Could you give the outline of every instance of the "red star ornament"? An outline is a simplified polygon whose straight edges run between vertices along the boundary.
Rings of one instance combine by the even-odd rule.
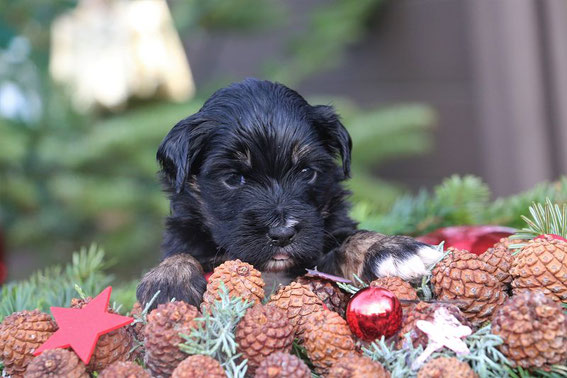
[[[112,289],[110,285],[81,309],[55,307],[51,307],[51,312],[59,328],[51,337],[34,352],[35,357],[47,349],[66,348],[71,347],[84,363],[88,364],[93,353],[98,340],[100,336],[124,326],[134,321],[133,318],[110,313],[107,312],[109,302]]]

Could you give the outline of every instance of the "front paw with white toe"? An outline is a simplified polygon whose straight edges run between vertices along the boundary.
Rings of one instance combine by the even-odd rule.
[[[388,236],[369,231],[358,231],[345,241],[339,253],[338,267],[342,275],[350,279],[355,275],[368,282],[380,277],[391,276],[397,276],[407,281],[419,281],[437,261],[441,259],[443,253],[430,245],[418,241],[408,236]]]
[[[404,236],[387,236],[378,242],[374,243],[367,251],[362,274],[362,278],[366,280],[372,280],[379,277],[393,276],[397,276],[407,281],[417,281],[427,274],[432,266],[441,259],[443,252],[427,244],[418,241],[410,237]]]

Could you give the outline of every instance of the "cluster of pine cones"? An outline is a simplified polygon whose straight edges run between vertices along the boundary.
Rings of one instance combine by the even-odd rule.
[[[345,319],[345,310],[349,297],[332,281],[317,277],[302,276],[287,286],[282,287],[266,301],[261,273],[249,264],[236,260],[219,265],[211,276],[200,309],[180,301],[160,305],[147,315],[147,323],[135,323],[102,336],[99,340],[90,363],[85,366],[71,350],[51,350],[33,359],[32,352],[58,328],[50,316],[38,311],[23,311],[7,317],[0,325],[0,358],[4,363],[6,373],[14,377],[87,377],[96,370],[101,378],[116,377],[226,377],[221,364],[211,357],[200,355],[189,356],[180,350],[181,334],[190,334],[202,312],[209,311],[213,302],[218,300],[221,283],[226,287],[230,296],[239,297],[253,303],[237,326],[235,334],[239,352],[248,362],[248,376],[253,377],[311,377],[311,371],[326,377],[390,377],[390,373],[380,364],[363,355],[360,350],[361,343],[353,336]],[[460,323],[474,328],[491,321],[492,332],[504,339],[500,349],[513,363],[527,369],[547,367],[567,361],[567,317],[560,305],[567,302],[567,243],[548,237],[528,241],[517,255],[512,255],[508,248],[511,241],[504,239],[480,256],[461,250],[449,249],[448,254],[432,271],[431,283],[437,301],[429,303],[420,301],[415,289],[408,283],[397,277],[380,278],[369,284],[389,289],[402,301],[404,319],[401,331],[394,337],[398,348],[404,348],[409,340],[414,347],[427,345],[428,337],[416,325],[419,320],[433,320],[435,311],[444,306]],[[418,377],[476,377],[471,367],[455,358],[440,357],[429,361],[418,371]],[[312,365],[308,367],[303,360],[291,353],[294,341],[305,351]],[[72,307],[82,307],[88,300],[73,300]],[[134,359],[144,360],[145,369],[135,363]],[[141,313],[141,307],[137,304],[131,313]],[[133,346],[140,342],[144,347],[136,350]]]

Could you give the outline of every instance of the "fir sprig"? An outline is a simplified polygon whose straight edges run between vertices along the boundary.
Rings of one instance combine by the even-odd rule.
[[[193,355],[198,354],[210,356],[220,362],[229,377],[240,378],[244,378],[247,368],[246,360],[239,362],[240,354],[237,354],[237,344],[235,338],[235,328],[238,323],[252,304],[239,298],[229,296],[228,290],[222,282],[219,291],[220,299],[212,303],[208,311],[205,311],[201,317],[194,319],[198,324],[189,335],[181,334],[185,342],[179,345],[180,349],[186,353]]]
[[[522,227],[521,215],[525,213],[532,202],[545,202],[546,198],[557,204],[567,203],[567,177],[562,177],[559,181],[542,183],[534,188],[510,197],[499,198],[492,202],[489,201],[490,195],[489,188],[479,179],[473,176],[454,176],[446,179],[432,191],[421,190],[416,196],[407,195],[400,198],[393,204],[390,211],[385,214],[374,212],[369,208],[365,209],[363,204],[356,205],[352,214],[360,223],[362,228],[378,231],[387,234],[421,235],[441,227],[457,225],[474,224],[495,224],[517,228]]]
[[[59,266],[49,267],[32,275],[28,280],[9,283],[3,286],[1,290],[0,315],[0,321],[6,316],[18,311],[38,309],[46,311],[52,306],[65,307],[69,305],[72,298],[77,296],[75,286],[76,284],[88,295],[94,296],[111,282],[112,277],[104,272],[104,251],[95,244],[87,248],[83,248],[73,254],[72,262],[63,268]]]
[[[491,327],[487,325],[466,338],[465,341],[471,353],[466,355],[456,356],[460,359],[469,363],[473,369],[480,377],[493,378],[505,377],[509,369],[511,362],[496,348],[503,343],[502,339],[498,336],[490,333]]]
[[[561,365],[553,365],[547,371],[540,369],[529,370],[518,367],[509,369],[509,376],[512,378],[563,378],[567,377],[567,366]]]
[[[430,359],[443,356],[448,357],[456,357],[461,360],[467,362],[480,377],[493,378],[508,377],[510,370],[510,362],[497,348],[502,342],[501,338],[490,333],[490,326],[486,326],[468,337],[464,340],[470,350],[470,354],[457,356],[454,352],[444,349],[433,354]],[[395,349],[395,343],[387,343],[383,338],[372,343],[367,347],[363,348],[363,353],[372,359],[383,364],[386,369],[391,372],[393,377],[415,377],[418,373],[412,370],[410,366],[418,357],[423,352],[423,348],[420,344],[417,348],[413,347],[409,335],[406,335],[407,340],[404,344],[404,348],[400,349]]]
[[[386,370],[390,372],[392,377],[405,377],[412,378],[417,376],[417,372],[411,369],[411,365],[423,351],[423,347],[421,345],[416,348],[414,348],[411,341],[407,335],[407,342],[404,344],[408,346],[401,349],[395,348],[395,342],[389,343],[383,337],[380,339],[373,342],[368,346],[362,348],[363,353],[375,361],[379,362],[384,366]]]
[[[300,345],[297,339],[293,341],[292,348],[291,354],[292,353],[293,354],[305,362],[306,364],[312,372],[312,378],[319,378],[318,374],[313,373],[314,367],[314,366],[308,355],[306,348],[302,345]]]
[[[361,289],[369,286],[368,283],[364,282],[358,275],[354,274],[353,275],[354,279],[357,284],[358,285],[355,285],[351,283],[337,282],[338,287],[347,293],[352,295],[357,293]]]
[[[532,218],[522,215],[521,218],[526,222],[527,226],[520,230],[517,234],[512,237],[515,239],[532,239],[540,235],[547,234],[552,234],[567,238],[567,204],[564,203],[561,208],[558,204],[552,202],[549,198],[546,198],[545,203],[533,203],[529,208],[529,212]]]

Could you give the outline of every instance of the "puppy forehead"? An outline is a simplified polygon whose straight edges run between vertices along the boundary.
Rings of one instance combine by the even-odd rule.
[[[316,146],[321,144],[316,130],[311,121],[311,107],[298,93],[280,84],[256,80],[246,80],[218,91],[206,102],[202,110],[217,125],[217,129],[209,147],[217,151],[215,155],[224,157],[247,166],[262,165],[282,169],[289,163],[296,164],[309,156]]]
[[[288,163],[297,164],[301,161],[309,158],[310,155],[319,142],[316,134],[309,125],[301,125],[294,128],[287,124],[277,124],[275,125],[266,125],[246,128],[240,132],[231,133],[232,143],[228,143],[224,144],[225,151],[235,159],[245,164],[250,166],[254,163],[258,164],[259,162],[270,163]]]

